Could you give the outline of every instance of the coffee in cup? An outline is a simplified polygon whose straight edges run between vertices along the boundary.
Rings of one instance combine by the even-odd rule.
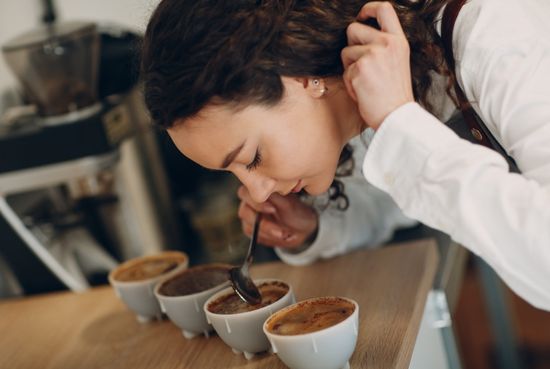
[[[184,337],[190,339],[203,333],[207,338],[213,327],[207,322],[203,306],[206,300],[214,294],[229,285],[229,269],[233,266],[226,264],[211,263],[192,267],[177,274],[165,280],[158,285],[155,290],[155,295],[159,301],[162,309],[168,316],[173,323],[181,329]]]
[[[187,268],[188,262],[188,257],[185,253],[177,251],[165,251],[160,253],[136,258],[130,260],[123,263],[111,271],[109,275],[109,282],[114,288],[116,293],[127,306],[137,314],[137,319],[141,322],[147,322],[154,318],[160,319],[162,316],[160,306],[153,292],[155,287],[161,280],[179,272]]]
[[[246,359],[250,359],[257,353],[269,350],[270,344],[262,330],[263,324],[270,315],[284,307],[294,303],[295,299],[292,289],[288,284],[280,280],[272,279],[262,279],[254,281],[260,292],[262,299],[260,303],[255,305],[250,305],[243,301],[235,293],[232,287],[228,287],[212,296],[205,302],[204,309],[207,319],[212,325],[219,336],[227,345],[231,347],[234,353],[243,353]]]
[[[213,263],[192,267],[164,281],[159,288],[159,294],[165,296],[183,296],[193,294],[207,290],[219,285],[229,280],[229,271],[232,266],[227,264],[215,264]]]
[[[113,279],[117,281],[124,282],[139,281],[156,277],[167,273],[177,268],[182,263],[186,261],[186,257],[182,255],[178,254],[167,253],[167,254],[154,255],[145,257],[128,264],[126,267],[122,266],[113,275]]]
[[[359,307],[357,303],[350,298],[336,297],[319,297],[302,301],[282,309],[275,313],[264,322],[263,329],[271,344],[273,352],[291,369],[336,369],[349,368],[349,360],[355,348],[358,335],[358,315]]]
[[[234,314],[252,311],[272,304],[284,296],[288,292],[289,288],[287,284],[277,281],[272,281],[268,282],[263,282],[257,286],[261,296],[261,302],[257,304],[249,304],[245,302],[234,292],[220,297],[209,304],[207,308],[211,312],[217,314]]]
[[[266,327],[269,332],[280,335],[293,335],[304,334],[322,330],[337,324],[346,319],[355,311],[355,305],[348,300],[340,298],[322,298],[315,300],[309,301],[299,304],[294,308],[281,313],[276,318],[270,319],[269,323]]]

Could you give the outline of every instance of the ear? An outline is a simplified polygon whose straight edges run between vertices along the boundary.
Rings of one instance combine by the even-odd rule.
[[[309,95],[314,98],[321,98],[325,95],[328,90],[326,86],[326,81],[322,78],[311,77],[309,78],[302,78],[296,79],[301,82],[304,88]]]

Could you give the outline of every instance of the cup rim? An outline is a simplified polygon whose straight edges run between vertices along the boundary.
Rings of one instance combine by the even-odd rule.
[[[284,339],[301,339],[310,335],[315,335],[326,334],[352,318],[359,313],[359,304],[353,299],[342,296],[321,296],[309,298],[295,303],[281,309],[274,313],[268,318],[267,318],[263,324],[263,330],[266,335]],[[275,333],[268,330],[267,327],[269,322],[276,318],[277,315],[281,315],[303,304],[322,299],[342,299],[352,303],[355,308],[351,314],[343,320],[333,325],[316,331],[290,335],[284,335]]]
[[[249,315],[257,314],[265,311],[269,311],[269,308],[289,295],[293,293],[292,286],[287,282],[280,279],[274,278],[262,278],[254,280],[255,285],[261,284],[267,282],[280,282],[288,286],[287,292],[276,301],[271,304],[258,309],[253,310],[245,312],[227,314],[215,313],[208,310],[208,305],[215,300],[231,292],[235,293],[231,285],[217,292],[206,300],[203,306],[204,313],[217,317],[245,317]]]
[[[184,251],[170,250],[166,250],[161,252],[152,254],[145,255],[130,259],[120,264],[110,271],[108,275],[108,280],[111,285],[129,286],[142,285],[146,283],[156,282],[165,278],[173,273],[176,273],[187,268],[189,263],[189,256]],[[151,258],[159,258],[167,255],[174,255],[183,256],[184,260],[173,269],[169,271],[156,276],[144,279],[128,281],[121,281],[114,278],[114,275],[122,269],[127,268]]]
[[[228,287],[230,283],[229,279],[223,282],[206,290],[184,295],[171,296],[165,295],[160,293],[160,290],[165,283],[183,274],[187,273],[191,270],[195,270],[199,268],[204,268],[208,266],[225,266],[232,267],[232,264],[222,263],[207,263],[194,266],[181,270],[174,274],[168,276],[161,281],[155,286],[154,291],[155,296],[164,300],[169,300],[173,301],[178,300],[183,300],[187,298],[194,297],[204,294],[208,294],[218,289],[222,286],[228,285]]]

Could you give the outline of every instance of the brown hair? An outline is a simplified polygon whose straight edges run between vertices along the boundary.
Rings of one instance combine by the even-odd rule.
[[[163,128],[171,127],[177,120],[184,120],[196,114],[208,103],[230,103],[244,105],[254,103],[273,105],[280,101],[284,92],[280,76],[312,76],[319,77],[342,76],[343,70],[340,53],[347,43],[346,28],[354,19],[366,0],[162,0],[152,15],[145,34],[142,51],[142,74],[144,81],[146,104],[154,121]],[[434,27],[438,11],[450,0],[392,0],[410,44],[412,81],[415,98],[430,110],[427,94],[432,81],[430,70],[450,76],[441,49],[441,40]]]
[[[360,8],[369,0],[162,0],[154,12],[147,27],[142,48],[142,76],[144,80],[145,102],[155,123],[164,129],[195,115],[207,104],[233,104],[240,106],[256,103],[271,106],[279,102],[284,92],[280,76],[299,77],[334,77],[343,75],[343,67],[340,56],[341,50],[347,45],[346,28],[355,21]],[[427,95],[432,82],[431,71],[449,76],[448,93],[454,82],[454,74],[448,70],[442,51],[442,42],[434,27],[438,13],[449,0],[392,0],[410,45],[412,82],[415,99],[431,110]],[[335,181],[329,192],[332,199],[344,204],[343,209],[349,205],[341,184]],[[352,160],[350,147],[346,146],[340,161]]]

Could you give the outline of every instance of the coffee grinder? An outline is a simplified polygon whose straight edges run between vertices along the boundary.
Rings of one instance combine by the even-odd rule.
[[[91,284],[89,271],[101,271],[103,280],[107,273],[119,260],[134,256],[122,251],[124,244],[141,239],[150,239],[136,223],[124,218],[121,208],[126,208],[126,214],[137,214],[146,207],[129,200],[121,203],[119,194],[126,192],[117,179],[117,168],[121,155],[121,144],[135,133],[137,112],[140,104],[136,92],[137,72],[120,82],[121,75],[129,75],[129,67],[115,75],[117,68],[128,64],[128,55],[121,55],[117,43],[127,43],[126,50],[135,50],[134,38],[123,32],[102,32],[95,23],[85,22],[50,23],[15,38],[2,47],[3,56],[21,84],[24,104],[13,109],[0,124],[0,216],[7,226],[7,231],[0,231],[13,240],[17,239],[30,250],[64,287],[77,291],[87,288]],[[162,220],[161,212],[145,209],[146,217],[155,214]],[[108,50],[114,51],[112,61],[104,61]],[[137,175],[125,182],[145,182]],[[32,274],[28,281],[36,286],[37,278]],[[153,232],[168,234],[160,225]],[[157,235],[156,239],[159,244],[166,239]],[[97,81],[108,81],[100,87]],[[121,225],[131,230],[120,231]],[[108,83],[118,78],[118,84]],[[141,183],[141,188],[148,188],[147,184]]]

